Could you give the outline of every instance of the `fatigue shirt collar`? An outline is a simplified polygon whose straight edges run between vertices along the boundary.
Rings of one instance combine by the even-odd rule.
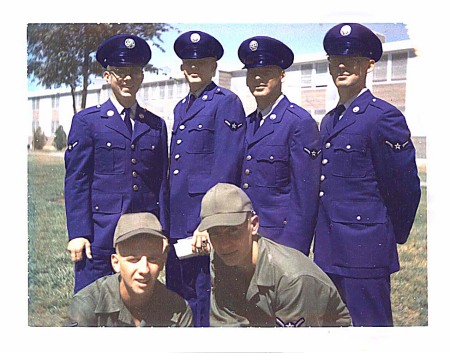
[[[103,283],[100,289],[100,296],[95,312],[97,314],[106,314],[119,313],[118,320],[131,325],[134,326],[132,319],[131,314],[124,304],[120,296],[120,292],[119,288],[121,275],[117,273],[113,275],[108,277]]]
[[[247,293],[246,298],[249,302],[259,291],[259,287],[273,287],[275,284],[275,280],[274,269],[272,261],[272,256],[269,250],[266,245],[265,239],[258,235],[258,256],[255,271],[251,280]]]

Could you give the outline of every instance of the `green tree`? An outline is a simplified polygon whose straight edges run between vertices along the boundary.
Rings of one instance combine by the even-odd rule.
[[[53,144],[57,150],[61,150],[66,147],[67,143],[67,136],[62,125],[59,125],[55,132],[55,137],[53,141]]]
[[[84,23],[68,24],[41,23],[27,25],[28,77],[39,84],[48,89],[66,86],[71,88],[74,114],[76,113],[75,94],[77,87],[82,87],[81,110],[86,107],[87,88],[93,75],[101,75],[103,67],[95,61],[95,53],[99,44],[111,36],[121,33],[130,33],[152,41],[153,45],[163,51],[161,34],[175,28],[167,24],[161,23],[104,24]],[[158,71],[153,65],[149,64],[144,70],[148,71]]]
[[[40,126],[38,126],[35,130],[33,134],[33,149],[42,150],[45,145],[48,139],[45,135]]]

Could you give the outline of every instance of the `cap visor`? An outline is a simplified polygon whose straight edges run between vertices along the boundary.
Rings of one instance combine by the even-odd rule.
[[[222,226],[235,226],[240,225],[246,221],[247,215],[247,211],[243,212],[235,213],[220,214],[216,214],[209,216],[205,217],[201,222],[199,226],[199,231],[204,231],[213,227]]]

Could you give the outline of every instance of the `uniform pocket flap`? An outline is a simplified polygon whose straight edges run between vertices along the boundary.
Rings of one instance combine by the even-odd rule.
[[[288,149],[287,146],[269,145],[265,145],[267,146],[261,146],[261,147],[256,156],[257,161],[266,161],[272,163],[276,161],[288,161],[289,157]]]
[[[95,193],[92,197],[92,212],[97,213],[102,213],[109,214],[120,213],[122,210],[122,194],[99,194]]]
[[[111,149],[125,149],[126,143],[124,138],[119,136],[116,136],[112,134],[108,134],[104,133],[106,134],[98,134],[96,144],[97,149],[98,148]]]
[[[208,130],[213,131],[215,130],[214,121],[210,116],[200,116],[195,118],[195,121],[190,122],[188,127],[189,131],[198,130],[196,131]]]
[[[330,217],[333,222],[344,223],[376,224],[387,223],[387,211],[384,205],[380,201],[368,202],[340,202],[334,201],[330,213]]]
[[[363,137],[358,135],[344,135],[338,137],[340,138],[336,138],[333,144],[334,146],[334,150],[340,150],[348,152],[360,152],[365,153],[367,149],[366,144]]]

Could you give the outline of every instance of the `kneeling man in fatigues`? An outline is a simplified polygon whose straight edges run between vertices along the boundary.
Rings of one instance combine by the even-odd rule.
[[[307,257],[299,251],[276,243],[271,240],[258,235],[259,217],[254,213],[251,201],[244,191],[231,184],[219,183],[208,191],[202,199],[200,231],[208,231],[213,250],[211,257],[211,283],[212,281],[210,320],[211,326],[241,326],[267,327],[351,326],[351,321],[349,313],[336,288],[328,277]]]

